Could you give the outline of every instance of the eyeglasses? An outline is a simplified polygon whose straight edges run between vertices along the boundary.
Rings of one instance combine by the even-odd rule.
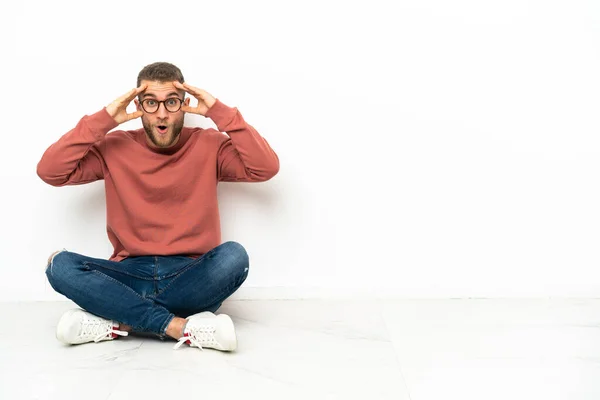
[[[153,113],[157,112],[159,108],[161,103],[164,103],[165,109],[172,113],[179,111],[183,103],[183,100],[175,97],[169,98],[163,101],[159,101],[155,99],[146,99],[142,100],[141,105],[145,112],[149,113]]]

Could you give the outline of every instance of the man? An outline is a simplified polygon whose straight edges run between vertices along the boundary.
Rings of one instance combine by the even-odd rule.
[[[225,351],[236,350],[237,339],[231,318],[225,314],[213,315],[220,306],[246,279],[250,261],[244,247],[235,242],[220,243],[221,237],[217,192],[217,182],[261,182],[271,179],[279,171],[279,159],[267,142],[253,127],[246,123],[238,110],[227,106],[207,92],[186,83],[179,68],[169,63],[159,62],[143,67],[138,76],[137,87],[94,114],[84,116],[75,127],[46,150],[37,166],[38,177],[52,186],[78,185],[104,179],[107,207],[107,234],[115,250],[108,260],[92,258],[63,249],[51,255],[46,266],[46,275],[53,289],[70,299],[83,309],[68,310],[58,322],[56,336],[62,343],[73,344],[109,340],[135,332],[147,332],[176,339],[175,349],[184,343],[200,348],[207,347]],[[185,112],[212,118],[219,130],[183,127]],[[141,117],[143,129],[108,132],[122,123]],[[126,109],[133,99],[137,110],[130,114]],[[197,105],[192,107],[186,92],[197,99]]]

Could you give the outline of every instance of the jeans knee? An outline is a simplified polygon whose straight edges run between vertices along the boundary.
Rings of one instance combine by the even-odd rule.
[[[46,274],[50,283],[54,286],[59,281],[69,279],[69,275],[71,275],[73,270],[75,269],[76,263],[71,256],[72,254],[65,250],[61,250],[61,251],[54,253],[49,260],[46,270]]]
[[[49,257],[46,266],[46,270],[51,267],[52,267],[54,258],[60,253],[66,251],[66,249],[62,248],[64,249],[53,252]]]
[[[236,271],[236,273],[244,276],[244,280],[248,274],[249,268],[249,256],[246,250],[240,243],[233,241],[229,241],[222,245],[226,251],[227,256],[228,260],[228,267]]]

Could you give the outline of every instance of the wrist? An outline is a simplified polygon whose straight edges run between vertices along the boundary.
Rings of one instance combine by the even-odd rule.
[[[105,107],[106,112],[114,119],[116,115],[116,110],[110,105],[109,105]]]

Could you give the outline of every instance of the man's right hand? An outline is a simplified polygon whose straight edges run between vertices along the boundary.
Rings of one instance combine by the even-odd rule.
[[[136,111],[132,113],[128,114],[126,109],[132,100],[147,88],[147,84],[143,84],[139,87],[131,90],[122,96],[118,98],[113,102],[110,105],[106,106],[106,110],[113,119],[119,124],[123,123],[130,120],[141,117],[144,113],[141,111]]]

